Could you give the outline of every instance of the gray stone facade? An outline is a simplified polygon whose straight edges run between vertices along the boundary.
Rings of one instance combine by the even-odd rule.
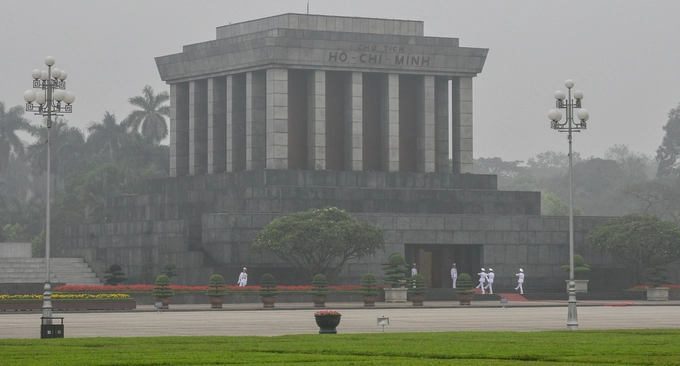
[[[146,264],[155,264],[156,274],[167,261],[176,263],[181,277],[174,282],[191,285],[206,284],[212,272],[221,274],[234,283],[242,266],[248,267],[254,285],[265,272],[273,273],[280,284],[299,284],[307,282],[288,265],[272,255],[255,255],[250,252],[252,240],[263,227],[279,216],[312,208],[335,206],[384,229],[388,250],[346,264],[339,281],[355,285],[368,271],[382,277],[381,265],[393,251],[403,253],[409,262],[417,262],[430,287],[451,287],[449,269],[455,260],[460,271],[476,275],[481,266],[495,268],[497,289],[513,286],[518,268],[526,270],[525,291],[562,291],[566,274],[560,267],[568,262],[568,217],[540,217],[540,192],[499,192],[495,175],[473,175],[473,78],[482,70],[488,49],[459,47],[458,39],[424,36],[424,22],[295,14],[286,14],[217,28],[216,40],[184,46],[182,53],[155,58],[161,76],[170,86],[170,178],[152,181],[140,195],[108,198],[107,205],[108,223],[69,227],[65,244],[55,250],[57,256],[80,256],[102,265],[120,264],[129,277],[140,276]],[[589,230],[607,218],[580,217],[576,219],[575,247],[600,275],[590,283],[596,289],[627,286],[627,272],[609,256],[590,252],[583,244]],[[449,145],[454,153],[449,161]]]

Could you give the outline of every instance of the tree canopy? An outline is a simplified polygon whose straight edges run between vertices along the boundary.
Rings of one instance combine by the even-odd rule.
[[[666,124],[663,128],[665,132],[662,142],[657,151],[656,158],[659,164],[657,172],[657,176],[659,177],[671,175],[680,176],[680,103],[678,106],[670,111],[668,115],[668,120]]]
[[[633,270],[638,281],[642,283],[644,279],[644,270],[651,265],[653,258],[660,258],[666,264],[680,259],[680,229],[675,223],[661,219],[655,216],[643,214],[629,214],[615,220],[609,221],[602,225],[591,230],[586,239],[586,244],[599,251],[609,253],[627,265]]]
[[[155,142],[159,142],[165,138],[168,134],[168,127],[166,117],[170,117],[170,110],[169,106],[164,104],[169,100],[169,95],[166,90],[155,95],[152,86],[146,85],[143,89],[143,95],[130,98],[128,102],[139,109],[133,111],[123,120],[122,124],[133,131],[137,131],[141,129],[141,133],[144,137],[153,139]]]
[[[274,253],[281,259],[303,273],[311,279],[317,274],[325,274],[331,282],[341,271],[347,261],[374,253],[385,246],[384,233],[381,229],[370,223],[358,221],[350,216],[346,211],[333,207],[328,207],[321,209],[312,209],[278,218],[269,223],[258,235],[254,240],[250,251],[257,253]]]

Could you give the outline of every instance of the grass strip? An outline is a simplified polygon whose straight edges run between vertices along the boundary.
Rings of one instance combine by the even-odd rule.
[[[0,358],[2,365],[258,365],[310,364],[329,365],[437,365],[442,364],[479,365],[556,365],[680,365],[679,329],[645,330],[514,332],[467,332],[310,335],[292,335],[272,337],[180,337],[35,339],[18,339],[0,340]]]

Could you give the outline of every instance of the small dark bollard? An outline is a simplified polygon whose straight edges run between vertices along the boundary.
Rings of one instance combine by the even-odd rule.
[[[315,313],[315,320],[320,329],[318,334],[337,334],[336,328],[339,324],[341,319],[341,315],[339,312],[332,310],[322,310]]]
[[[41,317],[41,339],[50,338],[64,338],[64,332],[63,317],[50,317],[52,318]],[[57,319],[61,320],[59,325],[52,322]],[[52,324],[46,324],[50,322]]]

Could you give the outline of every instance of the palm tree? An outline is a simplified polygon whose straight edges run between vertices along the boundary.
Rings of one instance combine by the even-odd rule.
[[[141,108],[131,112],[121,123],[134,131],[139,131],[141,126],[141,134],[146,137],[151,138],[157,143],[164,139],[168,134],[168,126],[165,118],[169,117],[170,111],[169,106],[163,104],[169,101],[169,94],[165,91],[155,95],[152,86],[146,85],[143,89],[143,96],[136,96],[129,99],[129,104]]]
[[[108,162],[114,162],[114,153],[117,153],[123,145],[126,139],[128,138],[125,126],[117,124],[115,115],[107,111],[104,116],[101,122],[91,122],[88,128],[89,135],[87,139],[87,145],[93,150],[91,150],[96,156],[100,156],[103,154],[107,154],[109,158]]]
[[[23,157],[24,151],[24,147],[23,143],[16,134],[17,131],[28,131],[30,124],[23,116],[24,112],[23,107],[19,105],[6,110],[4,102],[0,101],[0,177],[4,176],[5,170],[9,162],[9,158],[12,153],[18,157]]]

